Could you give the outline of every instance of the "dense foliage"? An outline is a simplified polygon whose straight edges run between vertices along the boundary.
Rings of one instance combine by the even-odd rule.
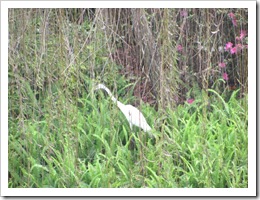
[[[229,10],[225,9],[179,9],[137,10],[125,9],[120,10],[78,9],[9,9],[8,123],[9,133],[8,142],[8,155],[9,187],[71,187],[75,188],[90,187],[150,187],[154,188],[171,187],[217,187],[248,188],[248,144],[247,73],[247,29],[246,9]],[[105,93],[98,91],[94,92],[93,87],[100,82],[105,83],[122,103],[134,105],[140,109],[153,129],[154,139],[149,138],[145,133],[137,128],[131,131],[128,123],[124,116]],[[154,42],[160,46],[156,51],[156,57],[161,58],[152,66],[147,66],[144,56],[150,56],[149,47],[143,50],[141,44],[136,43],[140,36],[136,36],[138,31],[133,30],[135,37],[128,32],[137,19],[126,17],[141,14],[146,16],[149,29],[152,33]],[[203,41],[204,33],[202,29],[193,36],[189,35],[196,32],[196,25],[189,31],[189,23],[194,23],[203,27],[212,23],[218,24],[216,33],[209,32],[207,40]],[[198,52],[191,42],[200,38],[204,45]],[[224,25],[232,28],[231,34],[223,40]],[[171,32],[180,22],[182,26],[177,31]],[[115,27],[110,27],[114,19],[118,19]],[[103,20],[106,15],[112,16],[107,21]],[[215,51],[203,51],[213,47]],[[129,53],[138,46],[134,54]],[[150,37],[147,31],[144,36]],[[162,39],[167,37],[167,43]],[[128,58],[129,54],[135,57]],[[206,57],[206,61],[201,60]]]

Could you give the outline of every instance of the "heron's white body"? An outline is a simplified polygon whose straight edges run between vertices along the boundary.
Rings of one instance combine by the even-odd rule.
[[[96,88],[94,89],[104,89],[108,94],[111,98],[114,103],[116,103],[116,104],[128,120],[131,129],[132,131],[132,125],[134,125],[141,128],[142,129],[146,132],[150,134],[151,128],[148,124],[142,113],[135,107],[131,105],[125,105],[119,101],[114,97],[110,91],[106,86],[102,84],[98,84]]]

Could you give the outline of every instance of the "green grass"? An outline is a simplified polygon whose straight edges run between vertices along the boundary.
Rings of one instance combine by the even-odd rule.
[[[15,119],[9,118],[9,187],[92,187],[150,187],[154,188],[171,187],[181,188],[186,187],[214,187],[218,188],[233,187],[247,187],[248,182],[247,159],[247,98],[237,100],[233,94],[227,103],[215,91],[209,90],[214,94],[207,100],[211,103],[206,103],[198,99],[191,105],[186,103],[173,110],[169,108],[162,113],[156,112],[147,105],[142,105],[142,110],[157,136],[155,140],[150,139],[145,133],[137,129],[131,132],[127,121],[117,107],[104,95],[94,95],[90,93],[79,100],[82,106],[71,105],[65,110],[59,110],[59,105],[52,109],[52,115],[47,113],[38,120],[32,119],[24,120],[23,130],[18,129]],[[57,102],[61,101],[66,96],[60,96]]]

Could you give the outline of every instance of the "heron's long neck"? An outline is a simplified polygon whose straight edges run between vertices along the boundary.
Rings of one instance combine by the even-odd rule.
[[[108,94],[112,100],[120,109],[121,111],[123,109],[124,105],[125,104],[123,104],[115,98],[107,87],[102,84],[102,86],[100,83],[99,88],[100,89],[104,89]]]
[[[108,94],[111,98],[114,103],[118,104],[118,102],[116,98],[115,98],[107,87],[103,86],[102,89],[104,89]],[[119,101],[119,103],[120,103],[120,102]]]

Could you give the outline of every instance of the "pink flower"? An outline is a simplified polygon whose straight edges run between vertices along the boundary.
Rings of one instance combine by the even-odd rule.
[[[227,73],[223,73],[222,75],[223,79],[227,81],[229,78],[228,79],[228,74]]]
[[[178,45],[177,47],[177,51],[181,52],[183,49],[182,45]]]
[[[188,98],[187,103],[192,104],[194,101],[194,99],[190,98],[192,99],[189,99]]]
[[[185,10],[181,11],[180,12],[180,16],[185,17],[188,15],[187,11]]]
[[[240,37],[236,36],[236,40],[241,40]]]
[[[233,54],[237,53],[237,47],[234,47],[230,49],[230,53]]]
[[[236,19],[235,14],[231,12],[231,13],[228,14],[228,15],[232,20],[233,25],[236,26],[237,26],[237,22]]]
[[[227,15],[232,19],[235,17],[234,13],[231,12]]]
[[[236,43],[236,47],[235,45],[236,49],[237,53],[238,51],[242,50],[243,47],[242,46],[239,42],[237,45]]]
[[[221,62],[218,64],[220,68],[225,68],[226,66],[227,65],[223,62]]]
[[[235,18],[233,18],[232,21],[233,25],[236,26],[237,26],[237,22]]]
[[[241,40],[247,35],[246,30],[241,30],[240,37],[239,37]]]
[[[225,50],[231,49],[233,45],[233,43],[229,42],[228,42],[225,47]]]

